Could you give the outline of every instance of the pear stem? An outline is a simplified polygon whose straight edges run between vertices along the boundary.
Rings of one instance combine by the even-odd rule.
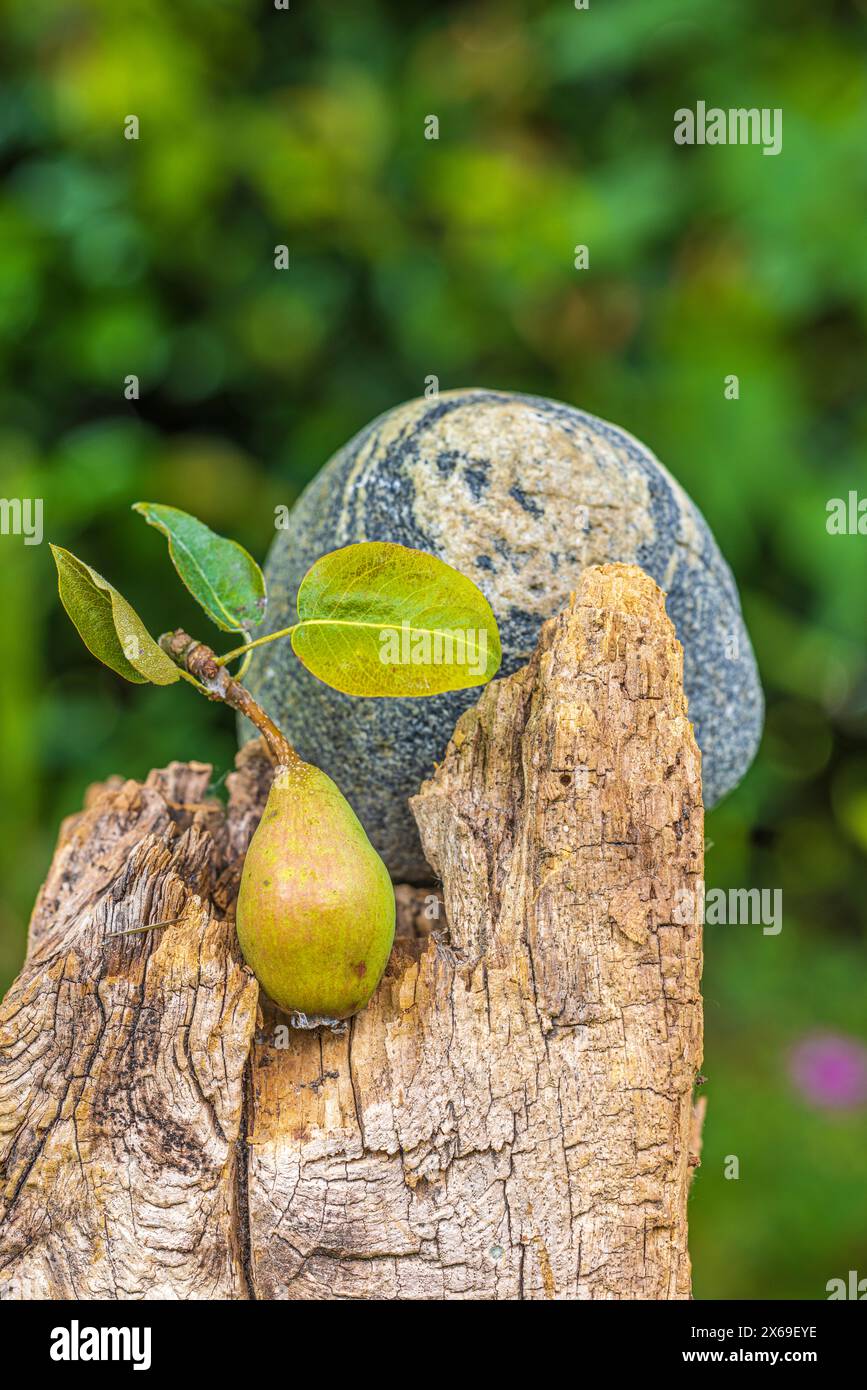
[[[160,637],[159,644],[178,666],[197,679],[209,699],[222,701],[249,719],[262,734],[273,759],[279,765],[286,766],[301,761],[284,734],[242,684],[230,676],[225,666],[220,664],[213,650],[179,628]]]

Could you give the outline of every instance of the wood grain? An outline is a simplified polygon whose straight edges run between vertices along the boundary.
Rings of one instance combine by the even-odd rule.
[[[243,856],[265,800],[271,768],[260,743],[240,752],[227,807],[208,796],[209,768],[176,763],[139,784],[115,779],[91,790],[84,811],[67,821],[33,917],[27,962],[0,1010],[0,1296],[7,1298],[567,1299],[686,1298],[691,1293],[686,1217],[694,1079],[701,1059],[701,927],[673,912],[677,893],[702,881],[701,767],[683,696],[681,652],[656,585],[635,566],[589,568],[568,608],[546,625],[530,665],[491,686],[459,722],[442,762],[411,803],[442,892],[398,886],[398,938],[385,978],[371,1005],[342,1032],[289,1030],[238,956],[232,911]],[[173,926],[112,938],[111,932],[169,918]]]

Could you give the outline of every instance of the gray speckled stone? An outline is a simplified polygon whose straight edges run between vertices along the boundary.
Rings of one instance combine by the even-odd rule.
[[[567,405],[540,398],[470,388],[404,404],[380,417],[362,431],[323,468],[293,508],[289,529],[278,533],[267,562],[270,631],[292,623],[297,585],[319,555],[360,540],[392,540],[435,553],[473,579],[489,599],[500,626],[504,656],[501,675],[509,674],[530,658],[541,622],[559,610],[588,564],[619,561],[639,563],[667,592],[667,607],[685,651],[685,682],[691,716],[702,752],[705,802],[710,807],[742,777],[757,750],[763,718],[762,693],[733,578],[697,508],[653,455],[627,432]],[[421,882],[431,879],[406,800],[441,757],[459,713],[478,698],[478,691],[464,691],[423,700],[353,699],[328,688],[306,672],[284,641],[257,651],[248,676],[250,687],[288,734],[302,756],[323,768],[342,787],[395,878]]]

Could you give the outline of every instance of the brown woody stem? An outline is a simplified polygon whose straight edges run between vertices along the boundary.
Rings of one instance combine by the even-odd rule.
[[[263,735],[269,750],[276,763],[281,766],[300,761],[297,754],[281,731],[244,686],[230,676],[225,666],[220,666],[214,650],[193,638],[181,628],[160,637],[159,644],[175,663],[199,681],[209,699],[222,701],[249,719]]]

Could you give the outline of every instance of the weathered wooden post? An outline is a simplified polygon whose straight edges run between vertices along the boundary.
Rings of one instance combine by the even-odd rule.
[[[545,626],[530,664],[490,687],[458,723],[442,763],[412,802],[426,854],[442,883],[442,894],[399,886],[399,939],[379,993],[343,1032],[289,1030],[237,954],[232,913],[241,863],[266,795],[271,767],[259,743],[240,753],[227,808],[206,798],[210,768],[176,763],[139,784],[117,778],[91,790],[84,811],[67,821],[33,917],[27,962],[0,1010],[0,1294],[8,1298],[188,1298],[661,1299],[690,1297],[686,1202],[696,1143],[692,1091],[701,1056],[701,927],[677,905],[695,898],[704,871],[700,762],[682,691],[682,656],[657,585],[635,566],[588,568],[569,606]],[[164,919],[178,919],[162,931],[110,937],[109,933]]]

